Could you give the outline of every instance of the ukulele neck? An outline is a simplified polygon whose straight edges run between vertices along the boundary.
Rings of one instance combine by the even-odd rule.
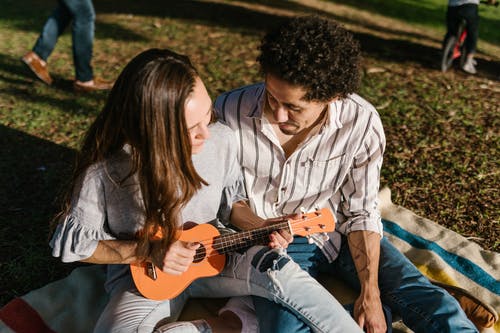
[[[266,245],[269,241],[269,236],[273,231],[286,230],[292,235],[292,229],[289,220],[283,220],[283,222],[279,222],[265,227],[242,232],[223,235],[216,237],[214,241],[214,246],[220,254],[227,254],[239,250],[245,249],[254,245]]]

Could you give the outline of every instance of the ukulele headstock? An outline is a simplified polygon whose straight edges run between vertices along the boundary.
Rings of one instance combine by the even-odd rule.
[[[323,233],[330,232],[334,231],[335,227],[335,219],[331,210],[327,208],[323,208],[309,213],[302,213],[300,217],[296,219],[290,220],[290,225],[292,229],[293,234],[305,237],[315,233]]]

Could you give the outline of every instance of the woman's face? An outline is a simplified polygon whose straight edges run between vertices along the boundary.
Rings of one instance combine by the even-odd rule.
[[[193,91],[186,100],[185,105],[185,114],[186,122],[190,138],[192,149],[192,154],[196,154],[202,150],[204,142],[210,135],[208,125],[210,123],[212,112],[212,102],[204,85],[200,78],[197,77]]]

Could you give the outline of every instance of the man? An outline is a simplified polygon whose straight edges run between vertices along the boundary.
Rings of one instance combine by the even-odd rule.
[[[112,88],[112,83],[104,81],[102,79],[94,77],[91,63],[93,47],[95,13],[93,5],[91,0],[60,0],[50,17],[47,20],[32,50],[26,53],[21,59],[36,76],[47,85],[51,85],[53,80],[49,73],[48,69],[47,60],[54,49],[58,39],[72,20],[72,37],[73,55],[75,70],[75,80],[73,84],[74,90],[78,92],[90,92],[98,90],[106,90]]]
[[[456,301],[444,290],[431,284],[415,267],[382,236],[383,230],[377,204],[380,174],[385,146],[385,137],[380,118],[373,106],[354,93],[358,88],[360,51],[359,46],[350,33],[332,21],[313,16],[293,18],[266,34],[262,41],[258,60],[266,82],[237,89],[221,95],[216,102],[216,109],[220,118],[234,130],[239,148],[239,159],[243,169],[250,208],[259,216],[267,218],[300,212],[301,207],[308,211],[317,206],[330,208],[337,217],[337,230],[326,238],[318,236],[312,238],[313,246],[299,236],[288,246],[288,254],[313,276],[323,271],[341,278],[360,293],[351,312],[359,326],[370,332],[385,332],[388,328],[382,306],[382,302],[403,319],[404,323],[416,332],[477,332]],[[293,332],[310,330],[288,311],[261,298],[253,298],[262,332]],[[245,229],[250,227],[243,224],[236,226]],[[255,221],[251,227],[259,226]]]

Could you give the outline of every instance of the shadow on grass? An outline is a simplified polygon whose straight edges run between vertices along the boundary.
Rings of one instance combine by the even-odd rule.
[[[192,0],[179,2],[165,6],[162,1],[156,0],[148,2],[148,6],[144,6],[132,0],[124,0],[123,5],[120,9],[116,9],[113,0],[104,0],[96,4],[99,12],[118,12],[124,14],[167,17],[178,19],[186,19],[198,21],[214,26],[230,28],[247,34],[262,35],[265,30],[283,21],[287,17],[283,15],[267,13],[227,3],[212,3]],[[403,38],[383,38],[367,33],[354,33],[360,41],[365,54],[378,59],[402,63],[413,62],[430,69],[439,70],[441,53],[440,49],[402,39],[405,37],[414,37],[430,39],[429,37],[415,33],[406,32],[396,29],[382,28],[371,25],[352,18],[348,18],[331,14],[303,5],[295,3],[285,3],[275,0],[258,1],[266,6],[281,9],[291,10],[297,12],[318,14],[345,23],[354,24],[365,28],[398,36]],[[499,80],[499,62],[479,59],[480,75],[495,80]],[[435,43],[441,40],[434,40]]]
[[[343,0],[342,4],[363,10],[379,14],[384,16],[402,20],[410,24],[417,24],[432,27],[442,26],[444,30],[446,19],[447,1],[442,1],[438,3],[434,1],[414,1],[410,2],[406,0],[394,0],[390,1],[382,0],[373,0],[369,1],[361,0]],[[496,18],[484,17],[484,12],[489,11],[494,11],[499,14],[498,9],[491,6],[484,5],[480,5],[480,19],[479,34],[482,39],[491,43],[496,44],[500,43],[500,20],[496,14]],[[327,1],[333,2],[332,0]]]
[[[120,9],[116,10],[113,5],[111,0],[106,1],[102,1],[96,4],[99,12],[119,12],[123,14],[127,14],[151,16],[157,16],[196,20],[209,24],[233,29],[242,30],[248,33],[262,33],[267,29],[280,23],[286,16],[278,14],[273,14],[264,10],[255,10],[243,7],[237,4],[209,3],[210,2],[192,0],[179,2],[173,5],[166,6],[160,1],[150,1],[147,6],[138,6],[137,2],[130,0],[124,0],[128,4]],[[264,0],[256,1],[242,0],[252,5],[259,3],[265,7],[292,12],[299,14],[316,14],[329,17],[343,23],[347,23],[368,29],[409,37],[416,37],[429,39],[429,37],[422,34],[407,32],[395,29],[390,29],[372,25],[365,22],[361,19],[349,18],[328,13],[303,4],[286,2],[275,0]]]
[[[56,1],[51,1],[47,2],[30,0],[3,0],[2,9],[0,12],[0,21],[7,21],[10,27],[29,32],[40,33],[46,21],[56,6]],[[122,41],[147,41],[148,37],[136,33],[132,30],[118,24],[99,21],[97,17],[95,36],[100,39],[112,39]],[[66,28],[65,33],[71,33],[71,24]],[[117,1],[115,1],[115,6],[120,8]],[[36,41],[34,38],[33,45]]]
[[[0,264],[0,305],[4,304],[14,297],[22,295],[31,290],[42,286],[49,282],[66,275],[75,265],[62,264],[56,259],[51,256],[48,244],[49,222],[58,209],[55,199],[60,193],[69,177],[75,155],[75,151],[4,126],[0,124],[0,194],[0,232],[2,239],[0,246],[1,259]]]
[[[325,16],[343,23],[347,23],[384,33],[400,36],[392,39],[381,38],[368,33],[361,33],[357,34],[362,44],[364,52],[372,57],[398,62],[414,62],[431,69],[438,69],[440,50],[417,43],[403,40],[408,37],[432,40],[431,38],[417,33],[402,31],[396,28],[383,28],[374,26],[354,17],[344,17],[322,11],[306,5],[275,0],[258,0],[254,1],[244,0],[250,6],[228,3],[218,3],[195,0],[189,0],[165,3],[161,0],[149,0],[147,4],[133,0],[124,0],[119,3],[115,0],[102,0],[94,4],[98,14],[118,14],[137,15],[151,17],[165,17],[195,21],[214,26],[228,28],[243,34],[262,35],[265,30],[281,22],[286,17],[272,9],[285,10],[300,13],[313,13]],[[408,12],[409,5],[400,1],[391,4],[388,16],[406,19],[411,22],[429,24],[435,20],[443,21],[444,9],[423,4],[412,4],[411,8],[417,12],[397,15],[397,8],[403,8]],[[101,29],[103,34],[97,36],[105,38],[129,39],[139,38],[126,28],[116,25],[103,25],[99,24],[97,34]],[[498,62],[482,60],[479,65],[484,68],[480,74],[498,80]],[[31,21],[26,13],[17,9],[11,8],[5,12],[12,14],[18,27],[27,29],[30,25],[26,23]],[[377,6],[356,0],[348,0],[347,5],[365,10],[379,13],[385,15]],[[32,0],[19,0],[27,6],[34,3],[41,8],[41,4]],[[257,3],[261,6],[259,10],[248,7]],[[484,24],[496,24],[496,22],[484,22]],[[8,1],[12,8],[14,2]],[[378,1],[381,5],[386,2]],[[114,31],[116,27],[120,32]]]
[[[86,115],[93,116],[95,111],[95,101],[100,99],[104,100],[107,92],[97,92],[85,95],[85,98],[75,98],[75,94],[73,90],[72,80],[64,79],[58,76],[53,76],[54,82],[50,87],[39,81],[26,65],[21,62],[19,58],[15,58],[4,54],[0,54],[0,80],[8,85],[4,87],[0,88],[0,93],[22,99],[25,102],[29,102],[47,105],[54,109],[59,109],[63,112],[71,112]],[[33,89],[34,85],[40,85],[42,89]]]

